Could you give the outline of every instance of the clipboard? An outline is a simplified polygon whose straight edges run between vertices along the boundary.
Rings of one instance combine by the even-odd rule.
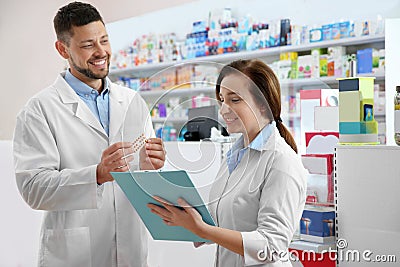
[[[160,217],[152,213],[146,204],[151,203],[161,205],[151,196],[158,196],[177,206],[177,198],[183,198],[200,213],[204,221],[208,224],[215,225],[213,220],[200,195],[186,172],[182,170],[176,171],[145,171],[123,172],[110,172],[117,183],[121,188],[149,231],[154,240],[186,241],[195,242],[210,242],[207,240],[199,237],[181,226],[169,226],[165,224]]]

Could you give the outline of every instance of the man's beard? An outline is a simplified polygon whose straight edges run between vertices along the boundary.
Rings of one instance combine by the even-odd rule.
[[[109,67],[110,63],[108,59],[107,60],[107,73],[102,75],[93,73],[89,68],[82,68],[78,66],[77,65],[71,57],[71,62],[73,67],[80,73],[91,79],[103,79],[108,76],[109,71]]]

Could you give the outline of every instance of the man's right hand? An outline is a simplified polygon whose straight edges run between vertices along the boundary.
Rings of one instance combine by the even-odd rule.
[[[110,173],[111,172],[124,172],[129,170],[129,164],[133,159],[133,150],[131,142],[119,142],[115,143],[103,151],[101,161],[97,166],[96,172],[97,182],[98,184],[102,184],[106,182],[114,180]]]

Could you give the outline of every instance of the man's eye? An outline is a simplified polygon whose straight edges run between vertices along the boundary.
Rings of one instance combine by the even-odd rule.
[[[107,44],[108,42],[108,40],[102,40],[101,43],[103,44]]]
[[[85,45],[81,47],[83,48],[91,48],[93,46],[90,44],[89,45]]]

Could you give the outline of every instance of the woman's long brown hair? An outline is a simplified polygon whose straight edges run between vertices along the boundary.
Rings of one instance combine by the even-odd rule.
[[[297,146],[292,135],[283,124],[281,118],[281,100],[280,85],[278,80],[272,69],[260,60],[237,60],[223,67],[218,77],[216,85],[216,97],[219,101],[221,100],[219,95],[220,91],[220,85],[222,81],[226,76],[237,73],[238,71],[246,75],[254,84],[254,88],[250,88],[255,95],[254,100],[258,102],[262,105],[264,104],[266,99],[271,112],[267,112],[267,118],[272,121],[275,121],[280,134],[285,140],[288,145],[297,153]],[[261,96],[259,92],[261,92],[265,99],[262,100],[257,96]]]

